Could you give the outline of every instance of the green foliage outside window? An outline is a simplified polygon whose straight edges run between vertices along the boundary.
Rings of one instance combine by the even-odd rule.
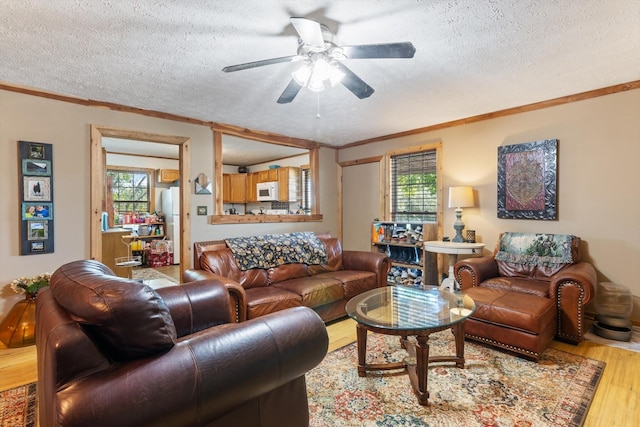
[[[106,175],[112,178],[112,192],[115,210],[118,212],[137,212],[142,213],[150,211],[150,201],[149,194],[150,190],[149,181],[150,178],[148,172],[109,170]]]
[[[391,157],[391,216],[394,221],[421,222],[436,222],[437,198],[436,150],[395,156]]]

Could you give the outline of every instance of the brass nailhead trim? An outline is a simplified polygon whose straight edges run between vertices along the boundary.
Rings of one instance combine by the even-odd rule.
[[[533,356],[537,358],[539,357],[539,353],[528,350],[518,347],[509,345],[493,340],[465,333],[465,336],[472,339],[480,341],[497,346],[503,348],[521,353],[525,353]]]
[[[578,335],[576,336],[567,334],[562,332],[562,316],[557,316],[557,328],[556,335],[565,338],[576,341],[582,341],[584,337],[583,325],[584,313],[583,300],[584,302],[584,288],[578,283],[574,281],[567,281],[560,284],[558,288],[558,297],[556,301],[557,308],[557,312],[560,313],[561,306],[562,292],[565,286],[572,285],[580,289],[580,295],[578,301]]]
[[[456,279],[459,284],[461,281],[461,276],[460,272],[463,271],[468,271],[472,278],[472,287],[476,287],[477,286],[477,282],[475,274],[473,274],[473,270],[468,267],[464,266],[462,266],[458,271],[459,274],[457,275]]]

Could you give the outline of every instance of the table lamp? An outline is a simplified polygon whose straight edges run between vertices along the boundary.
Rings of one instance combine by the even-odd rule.
[[[449,208],[455,208],[456,216],[456,220],[454,223],[454,229],[456,230],[456,234],[452,241],[455,242],[463,242],[465,241],[462,235],[462,231],[465,226],[461,219],[462,211],[462,207],[470,207],[474,206],[473,189],[469,186],[462,187],[449,187]]]

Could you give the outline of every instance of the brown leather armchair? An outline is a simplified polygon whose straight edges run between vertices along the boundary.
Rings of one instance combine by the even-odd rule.
[[[581,238],[575,236],[564,235],[521,233],[502,233],[493,255],[462,260],[455,264],[454,275],[462,290],[476,302],[477,309],[465,324],[465,337],[524,355],[535,360],[554,337],[575,344],[583,340],[585,331],[584,316],[584,307],[594,296],[597,278],[594,267],[590,263],[580,261],[579,247]]]
[[[138,282],[117,277],[104,265],[96,261],[82,260],[63,265],[52,275],[50,287],[38,293],[36,324],[39,413],[40,426],[172,426],[307,426],[309,421],[305,373],[320,363],[327,353],[328,339],[324,323],[315,312],[305,307],[293,308],[241,323],[233,323],[230,294],[223,284],[216,281],[202,281],[154,290]]]

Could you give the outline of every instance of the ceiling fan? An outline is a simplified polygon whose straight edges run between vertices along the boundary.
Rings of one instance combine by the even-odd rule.
[[[301,62],[301,67],[292,74],[292,78],[277,102],[283,104],[292,102],[301,89],[305,87],[313,91],[321,91],[328,87],[340,83],[360,99],[367,98],[373,94],[374,90],[341,62],[346,59],[405,58],[413,58],[416,48],[409,42],[363,45],[338,46],[334,41],[334,37],[326,26],[310,19],[299,17],[291,17],[291,22],[299,36],[297,54],[224,67],[222,71],[231,72],[286,62]]]

